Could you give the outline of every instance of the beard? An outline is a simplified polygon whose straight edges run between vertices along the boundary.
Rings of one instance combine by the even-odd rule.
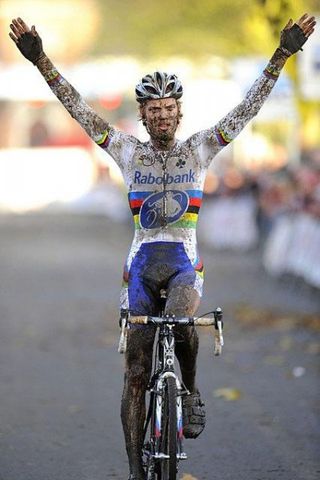
[[[161,123],[158,121],[153,121],[145,122],[145,126],[148,133],[153,140],[160,143],[164,145],[173,140],[178,126],[178,118],[169,120],[169,122],[161,122],[167,125],[165,129],[160,128]]]

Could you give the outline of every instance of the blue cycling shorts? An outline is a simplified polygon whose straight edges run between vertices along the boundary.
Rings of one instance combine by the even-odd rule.
[[[129,310],[132,315],[157,315],[159,312],[160,289],[166,289],[168,298],[174,291],[176,287],[190,287],[197,291],[198,295],[202,296],[203,274],[203,268],[202,261],[198,259],[193,266],[186,252],[182,242],[153,242],[142,244],[133,259],[129,269],[126,266],[124,270],[123,285],[121,297],[120,307]]]

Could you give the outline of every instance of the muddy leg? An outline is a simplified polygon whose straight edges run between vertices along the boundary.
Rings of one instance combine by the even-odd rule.
[[[177,327],[176,330],[178,332],[176,346],[176,355],[179,361],[183,381],[187,389],[191,392],[196,391],[195,379],[196,371],[196,362],[198,350],[198,335],[194,327]],[[200,298],[197,292],[191,287],[182,285],[171,288],[168,293],[168,297],[166,305],[166,313],[176,314],[176,316],[191,316],[195,314],[200,302]]]
[[[151,371],[153,341],[155,332],[153,328],[142,328],[129,329],[126,357],[126,363],[124,381],[124,387],[121,405],[121,416],[126,446],[127,453],[129,461],[130,472],[136,480],[144,480],[144,473],[141,456],[143,444],[143,429],[146,412],[145,403],[145,394]]]

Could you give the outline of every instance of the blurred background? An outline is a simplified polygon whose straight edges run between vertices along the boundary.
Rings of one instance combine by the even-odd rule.
[[[179,74],[184,86],[182,125],[177,135],[183,140],[192,133],[211,126],[239,102],[261,72],[278,45],[279,33],[290,17],[297,20],[305,11],[318,17],[318,27],[303,50],[288,61],[269,99],[257,116],[231,145],[215,158],[208,173],[199,225],[199,242],[206,269],[206,279],[200,314],[220,305],[224,309],[226,349],[221,359],[212,359],[212,337],[209,331],[200,332],[198,383],[208,410],[206,431],[198,440],[185,446],[191,459],[181,466],[179,480],[246,479],[319,480],[319,412],[320,163],[320,0],[159,0],[0,0],[0,400],[0,480],[36,480],[43,479],[94,480],[127,478],[127,466],[119,413],[124,359],[116,353],[118,338],[118,302],[123,263],[133,234],[126,194],[119,171],[109,156],[96,147],[56,99],[35,67],[22,57],[8,35],[11,19],[20,16],[31,26],[35,23],[49,57],[92,107],[115,126],[145,140],[134,97],[134,86],[144,74],[161,69]]]
[[[22,57],[7,35],[12,17],[21,16],[29,26],[35,24],[43,40],[45,50],[61,73],[70,81],[93,108],[117,127],[145,139],[145,133],[138,119],[134,91],[135,84],[145,73],[160,69],[176,72],[184,84],[183,110],[184,116],[179,135],[182,139],[198,130],[211,126],[240,101],[253,82],[260,74],[278,44],[279,32],[289,18],[297,19],[305,11],[317,16],[320,24],[320,9],[318,0],[228,0],[185,2],[174,0],[157,2],[117,0],[0,0],[0,23],[2,35],[0,51],[0,212],[21,213],[33,211],[79,211],[112,215],[116,221],[129,222],[125,195],[119,171],[110,158],[96,147],[60,105],[36,69]],[[302,277],[313,286],[320,287],[318,250],[320,205],[320,32],[319,25],[302,52],[290,59],[267,103],[238,139],[217,157],[210,168],[205,188],[207,198],[199,231],[200,236],[212,248],[248,249],[264,244],[264,261],[271,274],[289,272]]]

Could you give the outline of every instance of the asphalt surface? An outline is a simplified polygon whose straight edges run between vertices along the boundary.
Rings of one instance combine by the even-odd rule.
[[[131,238],[131,229],[111,222],[103,216],[43,215],[0,216],[0,480],[82,480],[127,479],[127,464],[119,414],[124,360],[117,352],[118,333],[117,320],[118,295],[123,265]],[[198,384],[206,404],[208,420],[205,432],[195,441],[185,442],[189,459],[181,465],[179,477],[185,480],[315,480],[320,478],[319,371],[320,338],[319,331],[319,293],[291,279],[276,280],[267,276],[261,267],[259,251],[248,253],[215,252],[203,250],[206,272],[206,286],[201,312],[219,305],[225,310],[225,348],[222,358],[213,358],[211,334],[202,332],[198,366]]]

